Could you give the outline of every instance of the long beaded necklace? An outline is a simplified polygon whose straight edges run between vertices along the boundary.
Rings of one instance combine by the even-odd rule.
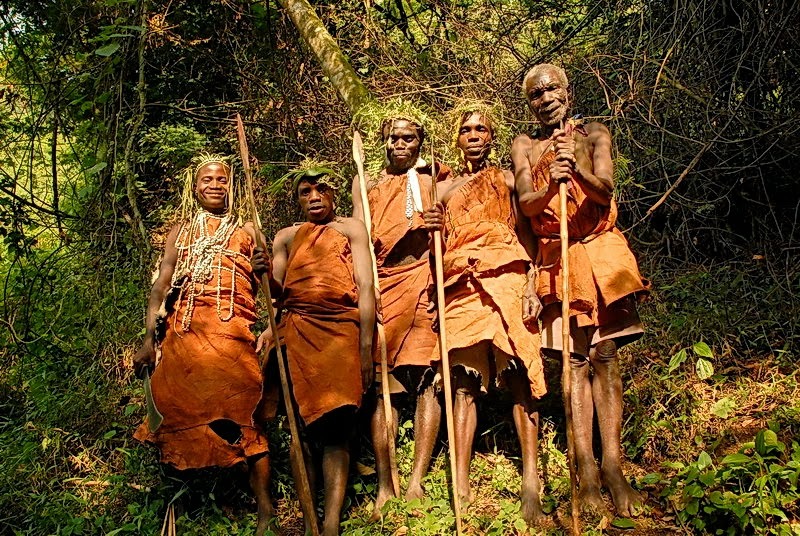
[[[179,289],[178,304],[186,294],[187,302],[180,324],[183,331],[189,332],[196,297],[200,295],[207,284],[213,279],[216,271],[216,306],[217,314],[221,321],[228,321],[233,317],[236,274],[234,269],[223,266],[222,261],[223,256],[231,257],[246,257],[240,253],[225,248],[237,227],[236,218],[232,215],[218,216],[205,211],[199,211],[191,221],[181,227],[176,242],[179,260],[171,282],[172,287]],[[222,271],[230,272],[230,295],[227,314],[223,317],[222,308]],[[208,231],[208,223],[212,218],[220,221],[219,225],[212,235]]]

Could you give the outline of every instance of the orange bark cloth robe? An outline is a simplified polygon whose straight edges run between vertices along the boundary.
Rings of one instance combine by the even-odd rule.
[[[445,280],[445,320],[449,350],[471,347],[484,341],[515,359],[516,363],[508,363],[502,355],[495,353],[494,370],[485,363],[467,363],[451,357],[451,367],[459,364],[481,373],[483,388],[487,387],[490,376],[498,374],[508,367],[525,365],[533,397],[541,397],[546,391],[540,352],[541,342],[538,332],[533,332],[524,325],[522,317],[522,302],[527,280],[528,255],[516,236],[510,194],[501,170],[493,166],[481,171],[459,188],[447,202],[445,213],[446,249],[443,260],[443,272]]]
[[[414,211],[410,220],[405,216],[406,204],[407,174],[391,175],[383,171],[376,185],[367,193],[372,222],[371,234],[374,244],[387,348],[387,361],[390,369],[410,365],[430,367],[438,359],[434,353],[437,337],[432,328],[433,313],[426,312],[429,304],[427,290],[432,281],[428,257],[406,264],[394,265],[389,257],[395,247],[413,232],[423,231],[427,234],[421,214]],[[431,192],[428,186],[420,181],[420,190],[423,209],[429,208]],[[450,174],[450,169],[442,164],[437,174],[437,180],[442,180]],[[422,173],[431,173],[428,168],[418,170]],[[376,351],[376,364],[380,354]]]
[[[568,215],[570,315],[577,327],[598,327],[591,344],[620,335],[634,335],[636,339],[642,332],[632,297],[638,294],[644,295],[649,291],[650,283],[641,277],[636,260],[625,238],[615,225],[617,218],[617,206],[614,200],[606,208],[590,200],[576,179],[572,180],[573,187],[568,189],[567,211]],[[561,302],[560,200],[556,194],[541,214],[530,219],[533,232],[538,238],[538,257],[536,263],[539,268],[537,292],[545,308],[542,315],[545,347],[561,349],[560,320],[560,308],[547,306]],[[549,180],[549,167],[555,158],[554,150],[546,150],[532,169],[533,188],[537,190],[547,187]],[[546,325],[558,322],[551,342]],[[604,333],[604,326],[611,328]],[[608,308],[616,302],[618,306]]]
[[[161,358],[151,378],[153,399],[164,420],[155,433],[150,433],[146,422],[133,434],[136,439],[157,445],[161,452],[161,461],[182,469],[216,466],[228,467],[244,461],[248,457],[269,451],[266,436],[254,422],[253,415],[260,401],[262,390],[262,375],[255,349],[255,338],[250,329],[256,319],[254,279],[250,261],[254,246],[252,238],[241,228],[236,228],[225,248],[229,253],[218,253],[213,266],[220,262],[221,270],[214,270],[212,280],[204,284],[186,281],[179,299],[166,318],[166,334],[160,344]],[[188,332],[183,330],[182,321],[189,305],[187,287],[196,285]],[[212,217],[208,219],[209,233],[213,234],[221,220]]]
[[[352,256],[348,238],[337,230],[325,225],[305,223],[298,229],[293,241],[284,281],[283,305],[285,312],[279,330],[285,346],[294,397],[304,422],[307,426],[334,409],[345,406],[360,406],[362,394],[361,368],[360,363],[358,293],[354,276]]]

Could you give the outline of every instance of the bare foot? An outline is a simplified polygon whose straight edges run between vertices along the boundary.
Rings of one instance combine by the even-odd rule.
[[[588,483],[581,483],[578,490],[578,501],[582,512],[599,514],[607,517],[609,513],[604,501],[598,484]]]
[[[602,468],[604,483],[610,492],[619,517],[631,517],[636,516],[643,503],[641,495],[632,488],[622,473],[621,469],[617,468],[608,469]]]
[[[460,508],[462,512],[466,511],[469,506],[475,501],[475,496],[470,487],[468,485],[465,489],[459,489]]]
[[[375,500],[375,504],[373,512],[369,519],[370,523],[378,521],[382,518],[382,508],[388,500],[394,496],[392,490],[383,490],[379,489]]]
[[[535,492],[523,493],[521,500],[521,514],[523,518],[530,527],[538,526],[546,517],[542,509],[539,494]]]
[[[419,483],[409,483],[408,488],[405,495],[405,501],[411,501],[417,499],[422,500],[424,497],[424,491]]]

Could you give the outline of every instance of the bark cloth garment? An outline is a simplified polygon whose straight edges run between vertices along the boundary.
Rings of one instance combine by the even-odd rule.
[[[390,369],[410,365],[430,367],[438,359],[434,353],[437,335],[432,331],[433,314],[426,311],[429,304],[427,290],[432,281],[428,258],[424,257],[408,264],[394,264],[391,254],[411,233],[424,231],[427,241],[427,235],[421,215],[414,210],[410,222],[405,216],[407,175],[390,175],[383,170],[377,182],[367,194],[372,220],[372,235],[375,251],[387,348],[387,361]],[[420,182],[423,209],[429,208],[431,192],[429,186]],[[437,181],[447,179],[451,172],[447,166],[442,165],[438,167]],[[418,170],[420,174],[430,174],[430,167]],[[375,355],[378,363],[379,355]]]
[[[360,363],[358,293],[355,282],[352,256],[348,238],[337,230],[327,225],[304,223],[296,232],[288,259],[284,284],[283,301],[284,315],[278,328],[285,346],[293,393],[300,415],[307,426],[334,409],[347,406],[360,407],[362,395],[361,367]]]
[[[212,280],[205,284],[185,280],[183,288],[195,284],[196,293],[188,331],[182,329],[182,320],[190,304],[184,291],[166,318],[165,338],[160,342],[161,358],[151,378],[153,398],[164,419],[155,433],[150,433],[146,422],[133,434],[136,439],[156,445],[161,450],[161,461],[181,469],[215,466],[228,467],[244,461],[248,457],[269,451],[266,436],[254,422],[253,415],[260,401],[262,390],[262,375],[255,349],[255,339],[250,329],[256,319],[254,278],[249,260],[254,247],[252,238],[241,228],[236,228],[225,248],[229,254],[217,254],[214,265],[221,261],[222,270],[215,270]],[[216,218],[208,218],[209,233],[213,234],[221,221]],[[233,277],[234,297],[231,319],[224,321],[230,311]]]
[[[569,243],[570,314],[573,324],[578,327],[598,327],[592,344],[597,344],[603,326],[618,325],[618,334],[626,330],[640,335],[642,331],[632,296],[644,296],[649,293],[650,283],[641,276],[636,260],[623,235],[616,227],[617,206],[613,198],[609,206],[605,207],[591,201],[576,180],[573,187],[569,189],[567,203]],[[550,201],[542,213],[530,219],[533,232],[538,237],[538,255],[536,263],[539,268],[537,292],[545,308],[542,314],[545,347],[561,349],[560,327],[552,331],[557,334],[550,344],[547,325],[560,321],[560,307],[551,306],[561,302],[560,202],[557,194]],[[533,189],[538,190],[547,187],[550,179],[549,167],[555,158],[555,152],[549,147],[532,168]],[[615,338],[614,333],[609,332],[604,338]]]
[[[516,236],[510,194],[502,171],[494,166],[479,172],[457,189],[446,204],[445,216],[446,249],[443,260],[446,304],[445,317],[449,350],[466,348],[486,341],[514,359],[508,363],[503,355],[495,352],[494,373],[499,373],[506,368],[523,365],[526,369],[532,395],[537,398],[543,396],[546,391],[540,352],[541,342],[536,327],[533,332],[524,325],[522,317],[522,300],[527,281],[526,273],[530,258]],[[451,367],[459,364],[480,373],[483,387],[487,387],[491,369],[483,358],[481,363],[460,362],[457,354],[451,357]]]

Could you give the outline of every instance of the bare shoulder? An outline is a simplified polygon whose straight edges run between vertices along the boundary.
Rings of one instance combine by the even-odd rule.
[[[584,127],[590,139],[610,138],[611,134],[609,129],[603,123],[594,121],[584,125]]]
[[[533,141],[528,134],[523,133],[516,136],[512,143],[512,152],[516,153],[522,151],[530,151],[533,146]]]
[[[275,236],[274,241],[274,246],[276,249],[280,246],[284,246],[288,247],[292,242],[296,234],[300,227],[299,225],[291,225],[293,226],[286,227],[278,231]]]
[[[350,217],[339,217],[328,225],[337,230],[349,238],[350,240],[362,238],[366,236],[366,229],[364,223],[358,219]]]

